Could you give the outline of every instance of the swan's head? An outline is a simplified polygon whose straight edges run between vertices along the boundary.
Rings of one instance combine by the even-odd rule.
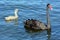
[[[18,13],[18,9],[15,9],[15,16],[19,16],[16,14]]]
[[[18,9],[16,7],[15,12],[15,16],[18,12]]]
[[[47,4],[47,8],[51,10],[52,10],[52,6],[49,4]]]
[[[15,11],[18,11],[18,9],[15,9]]]

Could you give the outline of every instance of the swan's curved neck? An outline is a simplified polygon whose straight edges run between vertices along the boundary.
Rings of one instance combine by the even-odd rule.
[[[18,14],[18,9],[16,9],[15,12],[15,16],[18,17],[17,12]]]
[[[46,10],[47,10],[46,16],[47,14],[47,27],[50,28],[50,22],[49,11],[48,6]]]

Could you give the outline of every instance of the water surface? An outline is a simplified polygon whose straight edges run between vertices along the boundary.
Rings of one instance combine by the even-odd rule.
[[[60,8],[60,4],[59,6],[60,3],[60,0],[12,0],[14,1],[10,0],[9,1],[7,0],[2,1],[4,0],[0,0],[0,40],[60,40],[60,26],[59,28],[60,24],[60,10],[59,12]],[[48,34],[46,30],[45,31],[37,32],[32,33],[34,32],[26,32],[25,28],[24,27],[24,23],[23,22],[28,19],[35,19],[43,22],[46,23],[46,4],[49,3],[53,6],[53,10],[51,11],[50,12],[50,16],[51,26],[51,30],[50,34],[51,32],[50,36],[48,31]],[[19,9],[18,15],[19,17],[17,21],[6,22],[4,18],[7,16],[12,15],[14,15],[14,11],[16,7],[17,8]]]

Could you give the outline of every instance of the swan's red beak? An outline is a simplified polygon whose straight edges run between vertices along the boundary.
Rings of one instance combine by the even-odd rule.
[[[50,4],[49,6],[50,10],[52,10],[52,6]]]

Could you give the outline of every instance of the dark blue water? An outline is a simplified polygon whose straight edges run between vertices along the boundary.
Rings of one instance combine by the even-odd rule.
[[[60,40],[60,0],[8,0],[10,1],[6,0],[2,1],[4,0],[0,0],[0,40]],[[37,32],[31,33],[33,32],[26,32],[26,31],[24,27],[24,23],[23,23],[25,20],[33,18],[34,19],[39,20],[45,23],[46,23],[46,4],[49,3],[52,5],[53,9],[53,10],[50,11],[50,15],[51,27],[51,33],[50,31],[51,35],[49,35],[48,36],[47,31]],[[6,22],[4,18],[7,16],[12,15],[14,15],[14,11],[17,7],[19,10],[18,15],[19,17],[17,21],[14,21]]]

